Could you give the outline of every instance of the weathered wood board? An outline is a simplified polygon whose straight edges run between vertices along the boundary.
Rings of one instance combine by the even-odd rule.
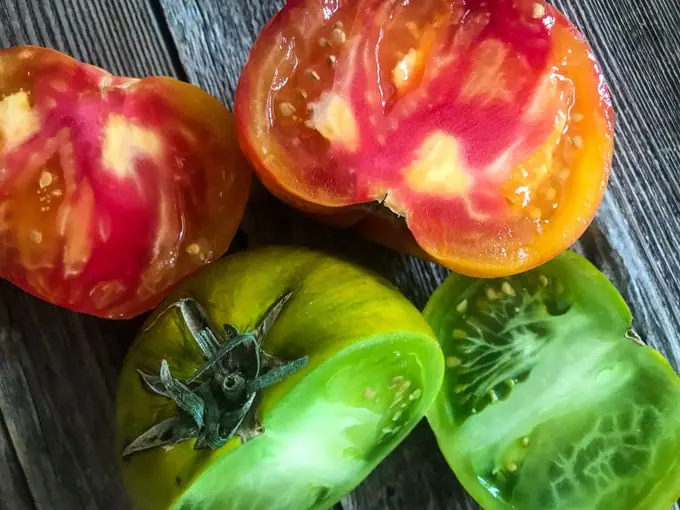
[[[680,370],[680,32],[680,7],[675,0],[651,0],[643,4],[634,0],[558,0],[557,5],[582,28],[593,45],[611,87],[618,116],[616,156],[612,180],[596,222],[577,247],[609,275],[626,298],[635,314],[635,328]],[[75,314],[44,304],[2,281],[0,291],[0,509],[129,509],[115,467],[112,446],[113,401],[118,368],[141,320],[113,323]],[[52,47],[119,74],[138,75],[162,74],[187,79],[205,88],[230,106],[241,69],[255,35],[283,0],[6,0],[0,4],[0,45],[37,44]],[[298,244],[329,250],[372,267],[391,279],[420,308],[447,272],[435,265],[401,256],[342,231],[333,231],[314,223],[273,199],[257,184],[237,248],[275,243]],[[424,422],[358,489],[338,506],[347,509],[478,509],[458,485],[439,453],[432,435]]]

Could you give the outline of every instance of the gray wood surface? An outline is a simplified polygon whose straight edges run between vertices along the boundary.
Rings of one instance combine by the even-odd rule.
[[[618,116],[616,157],[612,180],[596,222],[577,247],[610,276],[633,308],[636,329],[680,370],[680,138],[680,8],[675,0],[617,0],[558,0],[557,5],[582,28],[593,45],[610,84]],[[113,323],[73,314],[39,301],[0,281],[0,509],[128,509],[116,470],[112,450],[113,402],[117,370],[141,320]],[[120,74],[138,75],[163,74],[191,80],[231,105],[238,77],[252,41],[268,17],[280,6],[283,0],[5,0],[0,3],[0,46],[30,43],[52,47]],[[256,184],[244,228],[248,244],[292,243],[327,249],[370,266],[389,277],[420,308],[446,273],[441,267],[398,255],[345,232],[327,230],[274,200]],[[441,457],[429,428],[423,423],[340,507],[346,509],[478,509],[463,492]]]

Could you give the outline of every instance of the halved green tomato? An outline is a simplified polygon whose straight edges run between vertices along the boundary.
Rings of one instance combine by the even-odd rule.
[[[182,286],[149,319],[124,363],[117,398],[117,446],[124,481],[136,509],[210,510],[215,509],[295,509],[328,508],[357,486],[422,418],[441,387],[445,363],[439,344],[421,314],[389,283],[365,269],[323,254],[300,249],[276,247],[234,255],[208,267]]]
[[[680,496],[680,379],[660,353],[644,345],[631,329],[632,315],[613,285],[593,265],[574,253],[568,252],[538,269],[506,279],[480,280],[453,275],[433,294],[424,314],[440,339],[446,358],[446,371],[443,388],[427,415],[443,454],[465,488],[485,509],[560,510],[667,510]]]

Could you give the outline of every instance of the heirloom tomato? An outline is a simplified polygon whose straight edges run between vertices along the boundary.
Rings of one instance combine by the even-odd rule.
[[[482,280],[452,275],[433,295],[425,310],[425,317],[433,327],[443,347],[447,368],[443,387],[427,416],[442,452],[464,487],[486,510],[668,510],[680,496],[680,379],[660,353],[644,345],[632,329],[631,313],[612,283],[586,260],[571,252],[566,252],[544,265],[524,274],[501,279]]]
[[[332,224],[353,227],[388,246],[432,259],[460,273],[480,277],[505,276],[534,268],[568,248],[583,232],[595,214],[608,181],[613,147],[613,115],[608,90],[588,44],[574,26],[558,11],[541,0],[292,0],[269,22],[255,42],[238,87],[235,112],[240,144],[264,184],[278,197]]]
[[[201,89],[167,77],[133,78],[116,77],[103,70],[80,62],[56,51],[37,47],[15,47],[0,51],[0,275],[25,290],[49,302],[80,312],[110,318],[122,318],[136,315],[154,307],[180,279],[226,252],[240,222],[249,193],[250,171],[236,141],[232,113]]]
[[[117,398],[117,446],[125,484],[136,509],[212,510],[223,509],[303,510],[330,507],[354,488],[419,422],[441,387],[444,367],[440,346],[419,311],[388,283],[364,269],[325,254],[294,248],[273,247],[231,255],[203,269],[179,287],[149,319],[124,363]]]

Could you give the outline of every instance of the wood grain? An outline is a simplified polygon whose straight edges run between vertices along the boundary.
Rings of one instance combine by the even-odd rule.
[[[587,33],[611,85],[618,117],[616,158],[612,181],[595,224],[577,247],[610,276],[632,307],[636,329],[680,370],[680,140],[680,51],[680,9],[674,0],[656,0],[642,4],[633,0],[558,0],[558,5]],[[0,292],[0,509],[128,509],[118,476],[111,447],[115,382],[124,353],[140,322],[113,323],[69,313],[36,300],[3,281]],[[52,47],[119,74],[140,75],[158,74],[190,79],[230,105],[249,47],[263,24],[283,2],[279,0],[6,0],[0,3],[0,47],[29,43]],[[393,281],[420,308],[447,272],[438,266],[401,256],[342,231],[330,231],[276,201],[256,183],[244,229],[251,245],[281,243],[305,245],[332,251],[372,267]],[[347,509],[478,509],[462,490],[444,462],[428,427],[422,424],[340,507]]]

